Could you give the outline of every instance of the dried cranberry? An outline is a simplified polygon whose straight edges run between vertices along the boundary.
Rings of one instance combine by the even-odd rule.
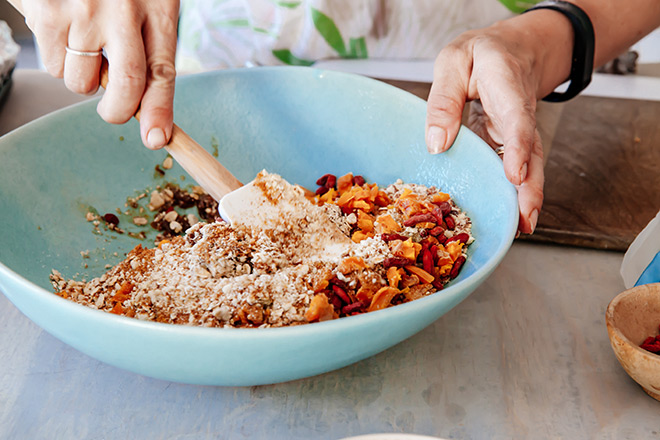
[[[349,215],[355,211],[356,210],[348,206],[343,206],[342,205],[341,210],[344,215]]]
[[[434,237],[444,233],[444,228],[441,226],[437,226],[433,228],[429,231],[429,234]]]
[[[440,207],[436,207],[438,208],[433,209],[432,213],[436,220],[437,225],[438,224],[441,224],[443,221],[443,213],[441,208]]]
[[[325,174],[316,181],[316,184],[319,186],[326,186],[326,181],[327,183],[328,177],[332,174]]]
[[[340,287],[336,285],[332,286],[333,291],[344,303],[349,304],[351,303],[351,300],[347,293]]]
[[[429,249],[425,249],[422,251],[422,255],[423,269],[427,272],[432,274],[433,272],[434,266],[434,262],[432,254],[430,250]]]
[[[452,279],[457,277],[462,267],[466,260],[465,256],[460,255],[455,261],[450,273],[450,278]]]
[[[115,226],[118,225],[119,221],[118,217],[115,215],[111,213],[106,213],[103,217],[104,221],[107,223],[115,225]]]
[[[359,301],[354,302],[354,303],[344,306],[341,310],[343,314],[347,315],[355,312],[362,311],[368,304],[367,302]]]
[[[330,295],[329,297],[329,301],[331,305],[332,304],[335,310],[341,310],[341,309],[343,306],[343,304],[341,300],[338,296],[334,295]]]
[[[447,239],[446,243],[448,243],[454,241],[458,241],[465,244],[469,239],[469,235],[466,233],[460,233],[455,235],[448,239]]]
[[[407,266],[412,264],[412,261],[406,258],[400,257],[389,257],[384,259],[383,264],[384,267],[387,268],[394,266],[395,267],[402,267]]]
[[[441,210],[443,217],[448,215],[451,211],[452,209],[450,203],[445,201],[439,204],[438,205],[438,206]]]
[[[386,242],[397,240],[405,241],[409,238],[408,237],[395,233],[386,233],[381,235],[382,240]]]
[[[336,285],[343,289],[345,291],[349,290],[349,288],[348,284],[344,281],[336,277],[334,277],[330,280],[330,284]]]
[[[363,176],[359,175],[353,177],[353,184],[357,186],[361,186],[365,184],[366,182]]]
[[[427,223],[434,223],[437,221],[435,215],[428,213],[424,213],[422,214],[417,214],[412,216],[408,219],[404,221],[404,226],[410,227],[422,222]]]
[[[438,291],[443,289],[444,288],[444,284],[443,283],[440,279],[437,279],[432,282],[433,287],[437,289]]]
[[[647,337],[640,345],[641,348],[646,350],[652,353],[660,355],[660,335],[654,337],[652,336]]]

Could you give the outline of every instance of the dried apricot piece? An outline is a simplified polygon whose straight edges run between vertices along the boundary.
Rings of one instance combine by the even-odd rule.
[[[134,287],[130,282],[124,281],[113,297],[112,296],[111,301],[116,301],[121,303],[130,298],[130,293]]]
[[[447,243],[446,248],[447,252],[451,255],[452,261],[454,261],[461,255],[462,251],[463,244],[459,241],[453,241],[449,243]]]
[[[355,295],[357,300],[360,301],[370,303],[370,302],[374,295],[377,290],[367,285],[362,285],[358,290]]]
[[[376,218],[376,233],[383,234],[395,232],[400,232],[402,228],[391,216],[390,214],[382,214]]]
[[[389,206],[392,202],[391,201],[385,192],[382,191],[378,191],[377,194],[374,199],[374,203],[378,206],[381,207],[385,207]]]
[[[409,266],[405,266],[405,269],[409,271],[411,273],[419,277],[422,282],[428,284],[430,284],[434,281],[435,277],[423,269],[420,268],[416,266],[410,265]]]
[[[353,272],[357,270],[366,269],[367,266],[363,258],[354,256],[352,257],[347,257],[340,263],[338,267],[338,271],[345,275],[346,274]]]
[[[368,233],[374,231],[374,218],[370,215],[361,210],[357,210],[357,224],[358,228],[364,232]]]
[[[389,286],[391,287],[398,288],[398,285],[402,278],[401,269],[398,268],[394,266],[390,266],[392,267],[389,267],[386,273],[386,277],[388,281]]]
[[[450,195],[442,192],[438,192],[432,196],[432,202],[438,204],[440,203],[449,201],[450,197]]]
[[[401,292],[400,290],[390,286],[386,286],[377,291],[373,297],[370,305],[367,312],[370,312],[383,309],[390,305],[393,298]]]
[[[341,193],[350,189],[353,185],[353,173],[349,173],[337,178],[336,187],[337,185],[337,190]]]
[[[327,203],[332,203],[336,197],[337,193],[335,189],[334,188],[330,188],[330,189],[319,197],[319,201]]]
[[[305,314],[305,317],[309,322],[329,320],[334,318],[334,307],[329,303],[328,298],[325,294],[319,293],[313,297],[307,310]]]
[[[412,238],[405,241],[395,240],[390,243],[390,249],[395,256],[402,257],[408,260],[416,261],[418,255],[422,248],[422,245],[418,243],[412,241]]]
[[[351,240],[356,243],[358,243],[365,239],[369,238],[373,236],[373,234],[371,234],[371,235],[360,230],[356,230],[351,237]]]

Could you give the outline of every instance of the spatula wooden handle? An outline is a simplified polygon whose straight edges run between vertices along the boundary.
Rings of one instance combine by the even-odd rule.
[[[218,201],[226,194],[241,187],[242,183],[205,149],[201,146],[178,126],[174,123],[170,142],[164,147],[172,156],[193,178],[196,182]],[[103,57],[100,74],[100,85],[105,88],[108,82],[108,61]],[[139,120],[140,114],[139,109],[134,117]]]
[[[215,199],[219,201],[226,194],[241,187],[242,183],[234,176],[214,157],[174,123],[170,142],[164,147],[172,156],[190,175],[197,183]],[[100,85],[105,88],[108,83],[108,62],[103,56],[100,73]],[[22,0],[8,0],[23,16]],[[139,110],[134,116],[139,120]]]

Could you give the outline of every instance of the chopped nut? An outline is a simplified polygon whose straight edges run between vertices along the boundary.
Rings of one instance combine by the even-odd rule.
[[[168,156],[169,157],[166,157],[162,164],[162,167],[167,170],[171,169],[173,165],[173,161],[172,157]]]
[[[167,222],[171,222],[175,221],[178,217],[178,213],[177,212],[173,210],[165,214],[164,218]]]
[[[181,232],[183,228],[181,224],[176,221],[172,221],[169,225],[172,230],[176,233],[177,233]]]
[[[198,217],[194,214],[190,213],[192,214],[188,214],[186,217],[190,225],[191,226],[192,226],[198,223],[199,221]]]
[[[135,225],[142,226],[148,224],[148,222],[147,218],[143,217],[135,217],[133,218],[133,222]]]
[[[173,200],[174,196],[174,194],[172,190],[168,188],[165,188],[162,192],[162,197],[166,200],[164,201],[169,202]]]
[[[151,211],[155,211],[162,207],[165,203],[165,200],[158,191],[153,191],[151,194],[150,202],[148,205],[148,207]]]

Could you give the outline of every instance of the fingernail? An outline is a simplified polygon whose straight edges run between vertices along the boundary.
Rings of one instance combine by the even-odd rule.
[[[443,152],[446,141],[447,136],[445,130],[437,126],[432,126],[428,128],[427,139],[427,148],[430,154],[437,154]]]
[[[521,168],[520,171],[520,184],[522,184],[525,180],[527,175],[528,167],[527,163],[524,163]]]
[[[163,147],[166,143],[165,133],[162,129],[158,128],[153,128],[148,132],[147,137],[147,141],[149,148],[156,149]]]
[[[529,219],[531,227],[531,233],[533,233],[536,227],[538,219],[539,213],[540,212],[536,209],[531,212]]]

